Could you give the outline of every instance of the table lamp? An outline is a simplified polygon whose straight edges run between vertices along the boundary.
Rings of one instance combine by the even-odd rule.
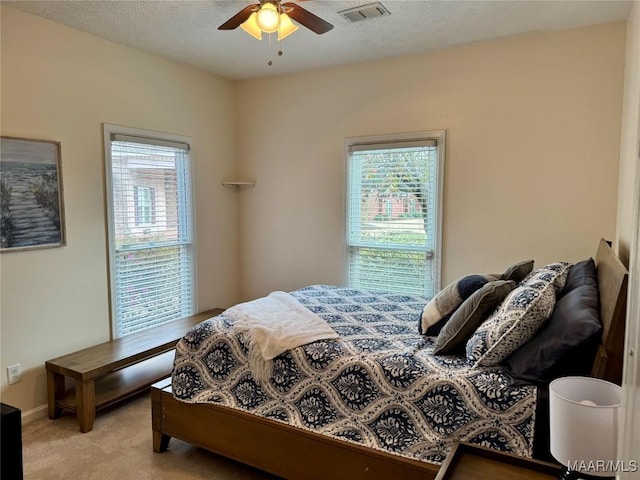
[[[617,450],[618,422],[618,412],[621,404],[622,390],[620,386],[600,379],[585,377],[562,377],[551,382],[549,386],[550,450],[554,458],[564,466],[560,475],[562,480],[612,478],[615,474]]]

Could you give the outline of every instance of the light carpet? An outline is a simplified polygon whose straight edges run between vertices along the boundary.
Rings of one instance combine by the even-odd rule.
[[[124,402],[117,406],[98,413],[92,432],[80,433],[75,416],[66,414],[55,420],[39,419],[23,426],[23,466],[25,479],[124,480],[168,479],[183,480],[211,479],[222,480],[277,480],[274,476],[205,451],[173,438],[166,453],[154,453],[152,449],[151,410],[150,397],[147,393]]]

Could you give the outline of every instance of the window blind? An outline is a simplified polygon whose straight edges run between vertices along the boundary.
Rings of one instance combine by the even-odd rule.
[[[129,136],[112,135],[110,156],[111,252],[112,297],[118,337],[194,313],[193,251],[190,164],[188,144]]]
[[[349,263],[348,267],[349,285],[369,290],[409,293],[432,296],[436,285],[434,252],[436,232],[437,167],[438,163],[437,144],[431,140],[394,143],[354,145],[349,148],[348,167],[347,226]]]

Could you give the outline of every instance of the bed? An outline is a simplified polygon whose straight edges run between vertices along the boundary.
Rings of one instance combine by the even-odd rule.
[[[405,295],[386,295],[328,286],[312,286],[291,293],[301,303],[327,321],[341,337],[336,340],[325,340],[298,347],[276,358],[270,382],[257,382],[242,358],[248,354],[242,336],[233,336],[233,321],[223,315],[202,323],[181,340],[172,377],[152,387],[153,450],[162,453],[173,437],[286,478],[397,478],[416,479],[434,478],[453,440],[464,440],[526,456],[545,456],[545,384],[510,379],[510,372],[501,366],[476,367],[460,356],[432,354],[434,338],[415,333],[415,321],[427,299]],[[592,375],[619,383],[621,379],[627,272],[606,242],[601,240],[595,257],[602,338],[592,367]],[[214,386],[204,381],[203,377],[215,377]],[[358,384],[357,394],[349,386]],[[206,367],[207,357],[214,362]]]

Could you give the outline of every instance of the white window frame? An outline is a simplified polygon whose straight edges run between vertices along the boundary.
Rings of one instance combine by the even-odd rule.
[[[142,185],[135,185],[134,187],[135,222],[136,226],[154,225],[155,221],[155,190],[153,187]],[[148,198],[145,198],[145,204],[140,204],[141,194],[143,192],[148,192]],[[143,221],[147,219],[148,217],[148,221]]]
[[[191,153],[193,146],[192,138],[186,136],[104,123],[103,128],[103,138],[105,161],[106,212],[107,216],[107,237],[108,260],[109,293],[111,338],[118,338],[118,321],[117,314],[115,277],[112,273],[115,265],[115,250],[111,242],[115,237],[113,189],[112,177],[113,173],[112,168],[111,146],[112,136],[116,134],[155,140],[161,146],[163,142],[169,145],[171,142],[187,144]],[[187,173],[189,180],[190,198],[192,221],[190,222],[191,236],[192,267],[191,271],[192,299],[192,312],[198,312],[197,294],[198,290],[197,281],[197,250],[195,218],[196,220],[193,161],[190,154],[187,166]]]
[[[356,137],[351,137],[344,140],[345,176],[345,192],[343,210],[345,216],[343,224],[345,228],[344,242],[345,241],[343,268],[343,283],[348,286],[350,277],[349,228],[349,217],[347,212],[349,201],[349,157],[353,146],[360,145],[376,145],[391,147],[393,143],[406,144],[413,141],[422,142],[435,141],[437,145],[436,184],[435,209],[436,213],[435,224],[433,261],[434,259],[434,294],[441,290],[441,279],[443,248],[442,238],[444,189],[446,130],[426,132]]]

